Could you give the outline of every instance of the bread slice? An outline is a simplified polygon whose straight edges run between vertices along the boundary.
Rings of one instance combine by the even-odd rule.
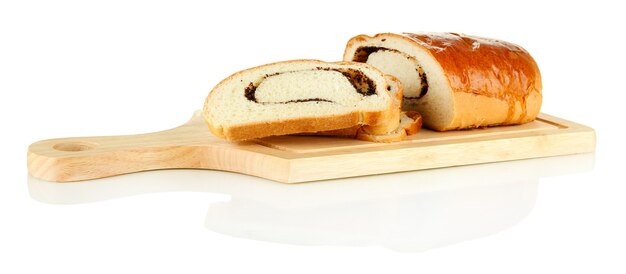
[[[408,136],[418,133],[421,128],[422,124],[422,117],[418,112],[412,111],[407,112],[402,112],[400,116],[400,123],[397,129],[387,133],[383,134],[371,134],[359,129],[357,133],[356,138],[362,140],[374,142],[382,142],[387,143],[401,141],[405,139]]]
[[[352,127],[344,129],[311,133],[297,134],[301,135],[330,136],[359,139],[366,141],[388,143],[402,141],[408,136],[418,133],[422,125],[422,117],[418,112],[412,111],[405,112],[401,112],[399,116],[399,122],[397,127],[387,132],[381,133],[370,133],[363,128],[365,127]]]
[[[396,130],[399,126],[399,122],[401,117],[404,88],[400,80],[395,77],[391,75],[384,76],[388,79],[389,88],[387,89],[390,93],[392,97],[395,110],[391,111],[388,117],[388,121],[384,123],[380,123],[376,125],[367,125],[360,127],[360,130],[366,133],[371,134],[382,135]]]
[[[358,126],[370,126],[388,129],[397,127],[399,123],[395,118],[399,110],[391,93],[393,86],[399,86],[394,80],[373,67],[364,63],[346,62],[329,63],[316,60],[295,60],[264,65],[235,73],[218,84],[206,98],[203,113],[210,129],[216,136],[235,141],[278,135],[343,129]]]
[[[423,114],[425,126],[439,131],[501,125],[518,124],[534,120],[540,109],[542,98],[542,91],[541,77],[537,65],[529,53],[519,46],[504,41],[450,33],[405,33],[401,34],[383,33],[374,36],[360,35],[349,40],[344,53],[344,60],[363,62],[373,65],[385,73],[396,76],[404,85],[403,110],[414,110]]]
[[[383,135],[398,129],[401,115],[401,111],[403,94],[403,87],[400,81],[396,78],[390,75],[385,76],[389,81],[389,86],[388,90],[393,99],[395,111],[391,111],[386,122],[375,125],[366,125],[364,126],[360,125],[342,129],[299,134],[297,135],[307,135],[330,136],[338,136],[356,138],[357,133],[361,131],[365,133],[377,135]]]

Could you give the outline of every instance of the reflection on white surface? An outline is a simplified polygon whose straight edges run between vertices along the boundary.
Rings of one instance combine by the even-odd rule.
[[[230,201],[211,204],[206,217],[206,227],[211,230],[233,236],[258,240],[295,244],[320,245],[381,245],[395,250],[408,251],[421,251],[492,234],[512,226],[526,217],[535,203],[539,178],[549,176],[586,171],[593,168],[594,154],[575,155],[400,173],[288,185],[245,175],[216,171],[194,170],[175,170],[146,172],[76,183],[52,183],[29,177],[29,191],[33,198],[46,203],[69,204],[92,202],[145,193],[179,191],[195,191],[227,194],[231,196]]]

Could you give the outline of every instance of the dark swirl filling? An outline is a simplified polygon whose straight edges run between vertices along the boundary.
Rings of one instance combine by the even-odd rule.
[[[419,99],[426,95],[428,91],[428,83],[426,75],[424,71],[415,58],[404,53],[400,51],[393,49],[382,47],[365,46],[357,49],[353,57],[353,61],[358,62],[366,63],[369,57],[369,55],[375,52],[382,51],[392,52],[404,55],[408,59],[414,62],[416,66],[416,71],[418,72],[421,82],[418,96],[412,96],[410,97],[404,96],[405,99]]]
[[[331,68],[317,67],[316,70],[331,71],[335,71],[341,73],[350,83],[354,87],[356,91],[364,96],[370,96],[376,93],[376,85],[373,80],[368,77],[362,72],[356,69],[346,68]],[[285,104],[290,103],[313,102],[326,102],[335,103],[334,101],[320,98],[312,98],[292,100],[280,102],[259,102],[256,97],[256,89],[264,80],[270,77],[289,72],[295,72],[293,71],[288,71],[279,73],[267,74],[259,81],[256,84],[251,81],[244,90],[244,96],[250,101],[262,104]]]

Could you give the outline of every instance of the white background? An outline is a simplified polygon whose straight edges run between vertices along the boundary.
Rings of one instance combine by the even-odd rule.
[[[457,3],[438,1],[305,1],[244,3],[232,1],[52,1],[0,1],[0,82],[3,152],[0,156],[4,177],[0,185],[0,273],[205,273],[240,272],[305,273],[388,273],[397,272],[460,273],[626,273],[626,190],[624,175],[623,115],[625,95],[624,9],[615,5],[620,1],[514,1],[465,1]],[[355,35],[402,31],[450,31],[498,38],[522,45],[534,56],[542,71],[544,87],[544,112],[594,127],[598,137],[594,166],[552,177],[528,179],[531,183],[540,179],[530,210],[516,223],[479,237],[467,236],[448,240],[445,232],[423,235],[439,242],[416,252],[400,252],[385,245],[395,234],[368,236],[352,244],[309,241],[314,245],[296,245],[302,232],[265,221],[267,235],[224,236],[240,228],[235,224],[220,233],[209,228],[213,215],[206,213],[211,203],[229,201],[229,195],[213,193],[214,186],[203,186],[202,181],[228,180],[245,181],[242,188],[258,185],[272,197],[273,183],[243,176],[209,171],[134,175],[111,190],[105,182],[86,192],[97,197],[90,200],[81,189],[27,184],[26,151],[28,144],[43,139],[72,136],[113,135],[158,131],[183,123],[202,103],[212,86],[235,71],[273,61],[303,58],[340,60],[346,40]],[[398,177],[382,176],[349,181],[378,189]],[[579,158],[566,158],[561,166],[553,162],[545,165],[559,170],[576,164]],[[476,170],[447,169],[442,172],[470,175]],[[520,165],[532,173],[542,162]],[[391,214],[402,209],[386,206],[380,215]],[[386,227],[385,221],[368,221],[364,225]],[[441,172],[435,173],[439,183],[450,184]],[[296,236],[281,240],[281,231],[290,231]],[[154,179],[164,185],[151,190],[149,185]],[[322,239],[342,239],[330,236],[331,232],[319,234]],[[427,226],[437,215],[414,227]],[[427,203],[416,214],[433,208]],[[371,229],[348,224],[349,229]],[[417,191],[416,197],[432,197]],[[463,197],[463,190],[450,203]],[[463,182],[462,175],[450,179]],[[492,168],[488,173],[497,173],[500,168]],[[132,195],[152,191],[160,193]],[[462,225],[454,233],[464,232]]]

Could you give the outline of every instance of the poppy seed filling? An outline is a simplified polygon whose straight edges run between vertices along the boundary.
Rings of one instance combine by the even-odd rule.
[[[394,53],[399,54],[405,56],[409,60],[413,62],[416,68],[415,68],[419,76],[420,82],[419,91],[417,96],[404,96],[405,99],[419,99],[426,95],[428,91],[429,86],[428,85],[427,77],[424,71],[415,58],[404,53],[398,50],[383,47],[365,46],[357,49],[355,53],[352,61],[358,62],[367,63],[369,56],[373,53],[381,51]]]
[[[373,80],[368,77],[362,72],[356,69],[344,68],[331,68],[317,67],[316,70],[331,71],[335,71],[341,73],[346,78],[359,94],[364,96],[368,96],[376,94],[376,85]],[[285,104],[290,103],[313,102],[325,102],[336,103],[330,100],[319,98],[312,98],[292,100],[277,102],[259,102],[256,97],[256,89],[263,81],[271,77],[279,75],[287,72],[277,72],[279,73],[268,74],[264,75],[262,79],[256,83],[250,82],[244,90],[244,96],[250,101],[262,104]]]

